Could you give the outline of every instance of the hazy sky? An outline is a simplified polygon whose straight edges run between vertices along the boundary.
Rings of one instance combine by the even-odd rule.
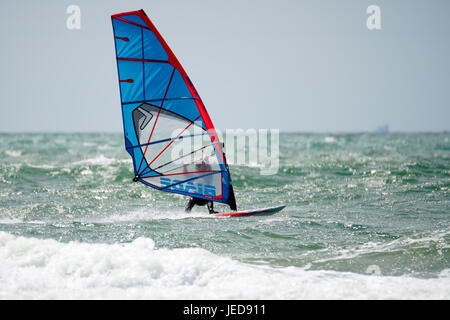
[[[387,122],[392,131],[433,131],[450,130],[450,1],[424,0],[371,0],[247,1],[239,0],[121,1],[101,0],[79,1],[44,0],[40,1],[19,1],[1,1],[0,8],[1,58],[0,103],[0,132],[41,131],[51,132],[122,131],[122,124],[114,45],[110,15],[124,11],[144,9],[181,62],[201,96],[216,128],[260,128],[310,132],[341,132],[370,131]],[[73,3],[81,8],[81,30],[70,30],[66,27],[67,7]],[[381,30],[369,30],[366,25],[368,5],[378,5],[381,10]]]

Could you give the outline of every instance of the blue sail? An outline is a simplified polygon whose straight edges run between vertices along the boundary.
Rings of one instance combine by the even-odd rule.
[[[201,99],[185,71],[173,53],[143,10],[112,15],[112,19],[120,92],[125,142],[125,146],[133,161],[135,180],[156,189],[228,204],[235,211],[236,204],[229,170],[223,150],[211,120]]]

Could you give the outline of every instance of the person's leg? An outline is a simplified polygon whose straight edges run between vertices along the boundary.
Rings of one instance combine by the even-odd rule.
[[[214,211],[213,206],[213,201],[209,200],[207,203],[208,210],[210,214],[217,213],[217,211]]]
[[[195,202],[193,198],[191,198],[188,203],[185,209],[185,212],[190,212],[194,206],[195,204]]]

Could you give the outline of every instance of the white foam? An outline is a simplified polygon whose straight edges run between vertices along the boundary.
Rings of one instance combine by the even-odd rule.
[[[105,156],[101,154],[95,157],[82,160],[74,162],[73,164],[76,165],[103,165],[107,166],[112,164],[115,163],[132,163],[131,159],[118,159],[105,157]]]
[[[49,170],[57,168],[55,166],[46,164],[41,164],[39,165],[26,163],[26,165],[32,168],[41,169]]]
[[[22,151],[18,150],[5,150],[5,154],[11,157],[20,157],[22,155]]]
[[[23,221],[23,220],[16,218],[11,218],[3,217],[1,218],[0,219],[0,224],[15,224],[22,223]]]
[[[130,243],[116,244],[68,242],[63,243],[48,239],[46,240],[14,236],[5,232],[0,232],[0,299],[450,299],[450,278],[448,272],[435,279],[421,279],[406,277],[388,277],[326,271],[307,271],[297,267],[279,268],[247,264],[213,254],[205,250],[196,248],[176,249],[157,249],[150,238],[139,238]]]
[[[135,210],[126,214],[113,214],[107,217],[102,218],[101,222],[110,222],[112,223],[117,222],[140,221],[163,220],[173,220],[195,218],[206,218],[211,217],[204,210],[203,212],[197,211],[192,211],[188,213],[184,211],[178,210],[171,210],[165,211],[150,209],[138,209],[140,210]]]

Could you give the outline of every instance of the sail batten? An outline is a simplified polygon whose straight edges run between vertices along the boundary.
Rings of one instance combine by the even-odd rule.
[[[125,144],[126,149],[132,158],[135,180],[155,189],[226,203],[235,211],[236,205],[228,165],[216,132],[206,108],[187,74],[167,44],[143,10],[112,15],[112,19],[123,121]]]

